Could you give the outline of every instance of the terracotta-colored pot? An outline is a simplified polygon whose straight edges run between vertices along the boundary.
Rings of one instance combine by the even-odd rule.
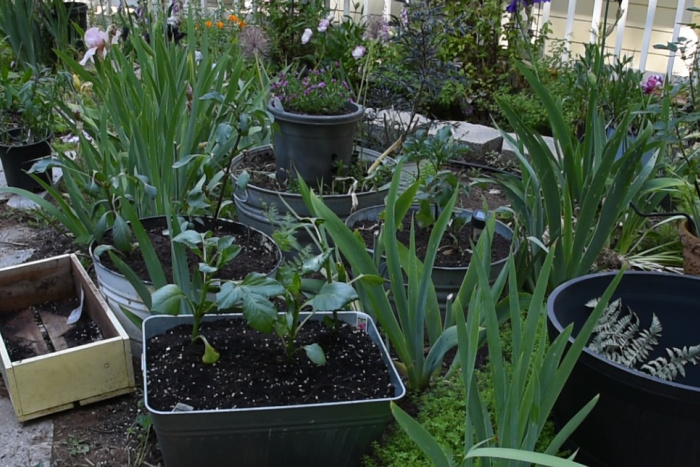
[[[687,274],[696,275],[700,275],[700,238],[697,237],[696,232],[692,232],[688,224],[687,219],[679,224],[679,236],[684,248],[683,256],[684,258],[684,272]]]

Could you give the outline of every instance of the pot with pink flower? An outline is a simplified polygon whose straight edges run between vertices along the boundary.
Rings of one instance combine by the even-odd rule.
[[[343,174],[343,169],[350,166],[353,150],[356,128],[364,113],[364,107],[355,102],[353,94],[341,71],[342,65],[332,58],[327,46],[333,33],[333,14],[320,19],[316,29],[306,28],[301,37],[302,44],[308,44],[315,38],[319,42],[314,45],[318,63],[312,67],[298,66],[280,74],[271,85],[271,99],[268,105],[268,111],[274,117],[273,144],[276,162],[277,180],[283,182],[290,178],[300,177],[312,186],[329,185],[334,177]],[[361,44],[352,48],[351,55],[356,62],[365,55],[365,49]]]

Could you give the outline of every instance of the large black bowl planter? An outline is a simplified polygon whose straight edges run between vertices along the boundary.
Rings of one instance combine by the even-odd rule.
[[[338,312],[339,319],[354,326],[363,326],[380,351],[393,387],[393,397],[330,403],[311,403],[304,405],[213,410],[163,411],[154,409],[149,398],[149,387],[158,383],[149,379],[148,363],[144,364],[144,390],[145,404],[151,415],[161,452],[167,467],[190,467],[200,465],[210,467],[275,467],[287,465],[297,467],[347,467],[356,465],[371,443],[378,438],[391,419],[390,402],[397,400],[405,394],[405,389],[370,317],[364,313],[350,312]],[[192,324],[191,316],[152,316],[143,324],[144,362],[148,362],[149,350],[149,339],[182,324]],[[240,315],[206,315],[203,321],[241,319]],[[311,319],[321,319],[329,313],[318,313]]]
[[[700,366],[686,365],[686,377],[679,376],[674,382],[664,381],[612,362],[586,348],[580,357],[555,406],[556,417],[566,421],[598,393],[600,398],[595,408],[570,438],[581,449],[577,460],[593,467],[700,466],[700,445],[697,434],[700,429]],[[623,306],[627,306],[639,316],[642,329],[648,328],[653,312],[657,315],[663,327],[662,336],[650,357],[666,356],[666,348],[690,346],[700,344],[700,279],[686,276],[646,272],[629,272],[624,275],[612,298],[621,298]],[[584,305],[591,299],[600,297],[616,273],[603,273],[580,277],[560,285],[549,297],[547,307],[550,338],[559,335],[563,328],[573,323],[575,336],[591,311]]]
[[[439,303],[442,308],[445,305],[447,298],[450,294],[457,293],[464,279],[468,266],[452,267],[436,266],[434,265],[432,269],[432,278]],[[362,221],[380,222],[380,215],[385,209],[385,205],[379,205],[361,209],[349,215],[345,221],[346,225],[352,229],[358,223]],[[500,221],[496,221],[495,228],[495,234],[509,242],[513,241],[514,233],[509,227]],[[489,282],[494,283],[503,268],[507,263],[507,257],[491,263]],[[471,219],[473,212],[465,209],[455,209],[453,215],[467,220]],[[418,210],[418,206],[412,206],[409,211],[409,216]],[[516,244],[515,251],[517,251],[518,245],[516,238]],[[372,249],[368,248],[371,255]]]
[[[131,338],[132,351],[133,355],[140,355],[142,348],[142,330],[124,313],[124,309],[143,320],[150,316],[150,312],[134,288],[126,277],[118,271],[105,266],[99,257],[94,252],[97,245],[94,241],[90,248],[90,253],[94,264],[99,288],[105,298],[107,303]],[[223,232],[228,235],[246,235],[250,232],[255,232],[263,237],[262,245],[270,249],[276,257],[276,267],[272,270],[259,272],[274,275],[282,260],[281,252],[274,240],[267,235],[254,229],[237,222],[221,219],[217,221],[219,226],[223,226]],[[165,217],[151,217],[153,218],[141,219],[141,223],[145,229],[158,228],[167,229],[167,221]]]
[[[300,194],[277,191],[264,188],[248,183],[246,187],[242,188],[236,185],[234,196],[239,221],[270,235],[279,228],[287,214],[310,218],[311,214]],[[389,189],[388,185],[377,190],[356,193],[352,195],[348,194],[322,195],[324,201],[341,219],[345,219],[355,210],[383,203]],[[246,160],[252,159],[271,150],[270,145],[251,149],[247,154],[241,154],[234,159],[232,165],[234,171],[239,172],[245,168]],[[357,147],[361,161],[375,161],[380,155],[377,151]],[[271,220],[267,214],[271,206],[276,210],[277,216]],[[302,245],[311,242],[309,237],[298,239]],[[393,159],[386,159],[386,164],[393,164]]]
[[[353,144],[357,125],[364,115],[364,107],[354,103],[348,103],[348,113],[337,115],[309,115],[286,112],[278,101],[271,101],[268,105],[268,110],[274,117],[273,143],[277,165],[277,176],[279,180],[285,180],[290,176],[296,178],[297,174],[309,184],[329,183],[335,175],[335,168],[340,164],[347,168],[350,164],[353,151]]]

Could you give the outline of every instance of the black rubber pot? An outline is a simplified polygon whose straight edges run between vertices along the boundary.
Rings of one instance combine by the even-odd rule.
[[[449,295],[458,293],[469,266],[448,267],[442,266],[433,266],[431,275],[440,307],[444,310]],[[346,225],[352,230],[357,223],[363,221],[380,222],[380,216],[385,210],[385,205],[378,205],[361,209],[349,215],[345,221]],[[489,280],[491,284],[495,283],[502,269],[507,265],[508,257],[490,263],[490,271]],[[496,220],[495,229],[495,235],[499,235],[510,242],[514,239],[514,232],[505,224]],[[470,221],[474,211],[463,209],[455,209],[454,216]],[[380,264],[380,272],[387,275],[386,264],[383,260]],[[415,213],[420,208],[416,204],[410,208],[409,213]],[[516,254],[520,244],[516,238],[514,253]],[[367,248],[368,252],[372,255],[373,249]]]
[[[348,103],[348,113],[340,115],[314,115],[298,114],[284,111],[278,102],[269,102],[267,110],[274,118],[273,144],[275,151],[278,180],[285,180],[291,175],[297,174],[309,184],[316,185],[330,182],[337,174],[338,166],[348,167],[351,162],[357,125],[364,115],[364,107],[354,103]]]
[[[235,187],[234,200],[237,210],[238,221],[270,235],[282,225],[286,215],[305,217],[310,217],[311,213],[304,203],[301,194],[275,191],[249,184],[244,188],[239,187],[235,181]],[[355,193],[354,197],[348,194],[322,195],[324,202],[342,219],[346,219],[353,211],[367,207],[383,203],[389,189],[388,184],[377,190]],[[363,148],[355,148],[359,153],[359,158],[364,161],[374,161],[380,156],[379,152]],[[297,239],[302,246],[314,244],[312,238],[307,232],[300,230]],[[242,154],[233,159],[232,167],[235,171],[244,168],[245,159]],[[254,157],[269,150],[269,146],[252,148],[249,152],[250,157]],[[276,211],[277,215],[271,219],[268,215],[268,211],[272,206]],[[393,159],[386,158],[383,163],[394,165]],[[237,181],[235,174],[233,179]]]
[[[57,28],[54,47],[61,49],[67,45],[71,45],[79,50],[84,50],[84,42],[79,30],[83,31],[87,31],[87,20],[88,4],[81,2],[66,1],[64,2],[55,2],[54,6],[49,15],[51,23]]]
[[[686,377],[679,376],[674,382],[664,381],[612,362],[586,348],[581,355],[555,406],[556,419],[564,423],[597,394],[601,397],[593,410],[571,437],[571,441],[581,449],[576,460],[592,467],[624,467],[693,466],[700,465],[700,445],[697,441],[697,434],[700,429],[700,366],[686,365]],[[666,348],[692,346],[700,343],[700,279],[687,276],[645,272],[630,272],[625,274],[613,296],[622,299],[623,306],[628,306],[640,317],[642,330],[649,327],[652,313],[656,314],[663,327],[662,337],[650,357],[666,356]],[[580,277],[560,285],[549,297],[547,305],[549,334],[553,340],[564,328],[573,322],[575,336],[591,311],[584,304],[591,299],[600,297],[616,273],[603,273]]]
[[[28,191],[41,191],[42,188],[37,181],[27,174],[37,160],[50,156],[51,152],[51,147],[49,142],[53,135],[49,135],[48,137],[40,141],[31,143],[15,142],[12,141],[0,143],[0,158],[8,186],[24,189]],[[35,174],[48,183],[52,181],[52,171],[50,167],[43,173]],[[10,138],[14,137],[20,134],[20,129],[13,129],[8,131]]]

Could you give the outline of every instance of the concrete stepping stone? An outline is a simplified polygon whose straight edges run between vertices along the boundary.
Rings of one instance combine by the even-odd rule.
[[[22,424],[17,421],[11,401],[5,397],[0,397],[0,465],[10,467],[50,467],[53,441],[53,422],[49,419],[45,419]]]

